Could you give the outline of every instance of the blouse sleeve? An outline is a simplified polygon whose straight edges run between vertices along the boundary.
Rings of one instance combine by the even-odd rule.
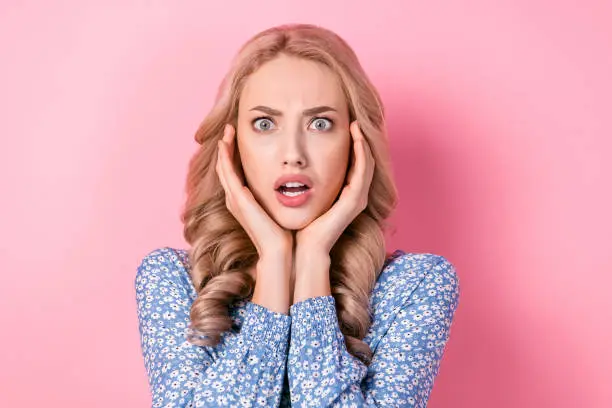
[[[450,332],[450,328],[459,298],[459,281],[452,264],[440,256],[436,256],[438,261],[418,284],[397,313],[396,318],[378,344],[369,368],[349,353],[339,326],[333,296],[325,296],[306,299],[291,306],[292,323],[289,349],[288,374],[292,403],[299,407],[311,406],[326,407],[426,407]]]
[[[246,304],[244,318],[240,332],[224,332],[219,347],[202,347],[186,342],[185,331],[188,327],[191,302],[188,291],[179,273],[177,264],[169,260],[172,255],[165,249],[152,252],[146,256],[138,268],[135,280],[137,311],[141,344],[153,407],[247,406],[255,405],[278,406],[283,383],[291,318],[251,302]]]

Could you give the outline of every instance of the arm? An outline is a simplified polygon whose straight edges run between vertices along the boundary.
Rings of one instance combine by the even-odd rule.
[[[437,257],[438,261],[421,281],[414,284],[415,288],[397,313],[394,321],[377,346],[371,365],[367,367],[347,351],[345,341],[338,324],[334,298],[330,296],[320,296],[306,299],[291,306],[292,323],[288,365],[288,373],[293,403],[297,406],[338,407],[425,407],[431,391],[450,332],[450,328],[459,297],[459,282],[452,265],[442,257]]]
[[[186,284],[181,276],[175,253],[169,249],[159,249],[147,255],[138,268],[135,280],[138,319],[142,350],[154,407],[234,406],[245,404],[263,403],[267,406],[277,406],[280,401],[291,318],[287,315],[274,312],[260,305],[250,302],[246,304],[240,333],[225,332],[220,343],[217,347],[200,347],[187,342],[185,338],[185,331],[190,321],[189,317],[191,302]]]

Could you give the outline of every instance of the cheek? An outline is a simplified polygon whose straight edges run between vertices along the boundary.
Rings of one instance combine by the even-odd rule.
[[[325,169],[325,174],[326,184],[331,189],[338,190],[333,193],[337,193],[343,185],[345,180],[349,162],[349,150],[350,146],[347,144],[343,144],[330,150],[321,164]]]
[[[266,181],[264,177],[267,173],[266,163],[270,160],[266,160],[260,149],[256,152],[250,144],[238,143],[238,147],[242,169],[243,171],[246,183],[253,192],[261,190]]]

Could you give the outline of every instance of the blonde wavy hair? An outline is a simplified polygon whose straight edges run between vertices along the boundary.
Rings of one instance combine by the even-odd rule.
[[[247,271],[258,262],[258,254],[250,238],[225,205],[225,194],[215,170],[217,141],[222,138],[224,125],[237,122],[239,96],[247,78],[262,65],[282,54],[311,60],[325,65],[339,76],[349,107],[350,121],[357,120],[371,148],[376,164],[366,209],[347,227],[330,252],[330,281],[339,323],[349,352],[369,366],[373,352],[363,340],[373,322],[369,297],[387,256],[385,249],[384,233],[390,225],[385,222],[397,203],[397,192],[392,176],[383,107],[379,94],[366,75],[351,47],[340,37],[330,30],[309,24],[288,24],[270,28],[254,36],[240,48],[219,88],[214,105],[197,130],[194,138],[201,146],[190,160],[186,184],[186,202],[181,217],[184,224],[184,237],[191,247],[188,251],[191,277],[198,294],[191,307],[189,343],[201,346],[213,346],[219,343],[222,333],[231,329],[232,322],[229,316],[229,308],[234,302],[252,296],[255,282]]]

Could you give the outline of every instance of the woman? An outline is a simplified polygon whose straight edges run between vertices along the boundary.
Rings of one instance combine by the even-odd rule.
[[[313,25],[297,24],[273,27],[256,35],[241,48],[220,88],[214,107],[200,126],[194,138],[201,146],[190,162],[183,219],[188,250],[165,247],[154,250],[141,261],[135,281],[141,342],[154,407],[233,406],[425,406],[440,364],[459,296],[459,283],[452,264],[440,255],[385,251],[384,238],[385,221],[396,204],[396,192],[391,173],[382,102],[350,47],[333,32]]]

